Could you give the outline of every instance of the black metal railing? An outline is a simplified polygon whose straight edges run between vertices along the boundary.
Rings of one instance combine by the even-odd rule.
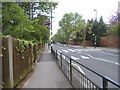
[[[86,89],[88,88],[94,90],[92,89],[99,90],[108,90],[109,88],[113,88],[120,89],[120,84],[114,81],[109,78],[98,73],[94,71],[80,63],[75,60],[74,60],[61,52],[62,51],[56,50],[52,47],[51,48],[51,52],[54,56],[57,63],[65,75],[72,85],[76,88]],[[79,68],[76,67],[78,66],[82,67],[82,70],[84,67],[84,71],[86,69],[90,74],[91,72],[93,76],[93,74],[95,75],[99,78],[98,81],[101,84],[99,84],[95,82],[92,82],[95,80],[92,80],[86,75],[81,71],[80,72]]]

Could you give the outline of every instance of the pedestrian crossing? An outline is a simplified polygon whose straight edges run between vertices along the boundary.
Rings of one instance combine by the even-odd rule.
[[[63,49],[62,51],[66,53],[67,51],[67,53],[70,52],[75,52],[88,51],[95,51],[94,49]],[[101,50],[101,49],[96,49],[96,51],[102,51]]]

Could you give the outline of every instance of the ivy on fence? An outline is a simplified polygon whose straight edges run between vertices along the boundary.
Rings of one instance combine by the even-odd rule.
[[[13,79],[14,85],[15,87],[18,83],[19,85],[19,82],[23,80],[33,68],[36,64],[39,59],[40,54],[42,51],[44,47],[44,44],[38,43],[33,44],[33,43],[21,40],[18,40],[14,38],[12,38],[12,48],[13,46],[12,52],[13,52],[12,54],[13,58],[12,62],[13,60]],[[2,65],[3,68],[2,73],[2,80],[4,84],[4,88],[9,88],[10,86],[10,78],[9,73],[10,75],[9,62],[9,53],[8,49],[9,51],[8,47],[9,49],[8,44],[9,46],[8,42],[8,38],[10,37],[3,37],[2,44],[2,62],[3,60]]]

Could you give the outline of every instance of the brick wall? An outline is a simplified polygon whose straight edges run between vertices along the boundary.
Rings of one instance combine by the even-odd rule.
[[[117,36],[107,36],[105,37],[101,37],[100,40],[100,46],[103,47],[103,46],[108,47],[120,47],[120,43],[119,45],[120,41],[120,38],[119,40]]]
[[[78,41],[76,42],[69,40],[68,39],[67,44],[74,45],[81,45],[85,44],[87,46],[93,46],[92,42],[88,41],[83,42],[85,41]]]

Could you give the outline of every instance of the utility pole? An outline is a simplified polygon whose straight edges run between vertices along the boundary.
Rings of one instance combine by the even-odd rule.
[[[97,10],[95,9],[93,10],[96,12],[95,17],[96,22],[97,20]],[[95,47],[96,49],[96,43],[97,45],[96,40],[97,42],[96,38],[96,34],[94,34],[95,38],[95,43],[94,41]]]
[[[50,39],[51,41],[52,33],[52,0],[51,1],[51,30],[50,35]]]

